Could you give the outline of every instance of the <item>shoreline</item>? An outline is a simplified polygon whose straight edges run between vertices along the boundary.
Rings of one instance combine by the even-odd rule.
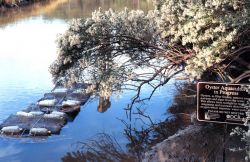
[[[6,0],[4,2],[3,0],[0,4],[0,13],[3,13],[11,11],[18,10],[21,8],[26,7],[33,4],[43,2],[48,2],[51,0],[18,0],[20,1],[16,0],[14,1]]]
[[[168,137],[164,141],[160,142],[155,145],[149,150],[145,152],[143,157],[142,162],[150,162],[152,161],[157,162],[161,162],[165,161],[169,162],[190,161],[209,161],[220,162],[226,159],[230,162],[238,161],[243,162],[246,154],[245,150],[231,151],[236,145],[240,148],[244,148],[245,144],[240,140],[239,136],[234,137],[230,135],[230,131],[233,126],[228,126],[228,128],[224,125],[219,124],[215,124],[203,123],[196,121],[193,115],[193,121],[190,125],[183,129],[181,129],[173,135]]]

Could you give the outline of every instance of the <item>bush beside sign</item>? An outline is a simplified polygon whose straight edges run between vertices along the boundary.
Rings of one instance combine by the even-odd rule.
[[[248,91],[250,86],[245,84],[236,84],[218,83],[202,82],[197,83],[197,119],[200,121],[213,122],[220,123],[243,124],[247,118],[250,118],[250,110],[248,110],[249,104],[250,95],[250,91]]]

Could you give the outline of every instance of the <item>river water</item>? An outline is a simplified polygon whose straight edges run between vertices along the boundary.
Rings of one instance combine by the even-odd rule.
[[[56,57],[56,43],[55,45],[56,34],[64,32],[67,28],[67,23],[70,19],[75,18],[90,16],[92,11],[101,7],[105,9],[112,8],[118,10],[127,7],[131,9],[142,9],[146,11],[153,8],[150,0],[56,0],[52,2],[39,3],[29,7],[23,8],[17,11],[6,13],[0,15],[0,107],[0,123],[10,115],[25,108],[33,102],[34,103],[53,87],[51,80],[51,76],[48,71],[48,67]],[[73,122],[68,123],[62,130],[60,135],[55,135],[45,138],[14,138],[0,137],[0,161],[11,162],[54,162],[59,161],[70,152],[78,150],[77,143],[93,137],[98,133],[108,133],[117,138],[120,144],[124,146],[127,142],[123,134],[123,125],[117,118],[126,120],[126,114],[124,109],[129,102],[134,93],[125,91],[120,97],[111,96],[111,106],[106,112],[102,113],[97,111],[98,101],[94,99],[90,101],[82,107],[80,112],[76,117]],[[155,97],[144,106],[146,113],[150,115],[153,121],[157,121],[164,120],[166,109],[171,103],[174,90],[170,84],[157,91]],[[147,95],[147,88],[142,92]]]

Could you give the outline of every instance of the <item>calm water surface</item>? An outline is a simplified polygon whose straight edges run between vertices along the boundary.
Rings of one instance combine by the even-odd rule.
[[[0,94],[0,123],[11,114],[13,114],[23,109],[43,96],[43,94],[49,91],[54,87],[51,81],[51,77],[48,71],[48,67],[56,57],[56,46],[55,41],[57,33],[62,33],[67,27],[67,21],[75,17],[85,17],[91,15],[91,12],[101,6],[106,9],[110,8],[119,9],[126,7],[135,9],[139,8],[147,10],[153,7],[149,0],[143,0],[68,0],[55,1],[52,3],[43,3],[32,6],[11,14],[2,14],[0,18],[1,27],[0,28]],[[0,161],[12,162],[37,162],[41,161],[46,162],[54,162],[59,161],[69,152],[76,151],[78,147],[77,142],[86,140],[102,132],[108,133],[118,138],[121,145],[125,145],[127,141],[123,135],[123,126],[117,118],[126,119],[126,115],[124,109],[134,94],[130,92],[126,92],[120,97],[111,97],[111,107],[104,113],[99,113],[97,110],[98,101],[94,100],[90,101],[82,107],[80,112],[73,122],[68,123],[62,130],[60,135],[55,135],[42,139],[19,138],[19,139],[0,137]],[[174,91],[169,84],[157,92],[152,101],[145,105],[146,111],[154,121],[164,120],[166,108],[171,104],[172,96]],[[143,94],[148,94],[146,89]]]

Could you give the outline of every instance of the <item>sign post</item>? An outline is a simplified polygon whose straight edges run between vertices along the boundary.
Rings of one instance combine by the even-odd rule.
[[[249,103],[250,95],[250,90],[247,84],[235,84],[221,83],[199,82],[197,85],[197,118],[199,121],[212,122],[220,123],[239,124],[244,124],[245,120],[250,118],[250,110],[247,105]]]

